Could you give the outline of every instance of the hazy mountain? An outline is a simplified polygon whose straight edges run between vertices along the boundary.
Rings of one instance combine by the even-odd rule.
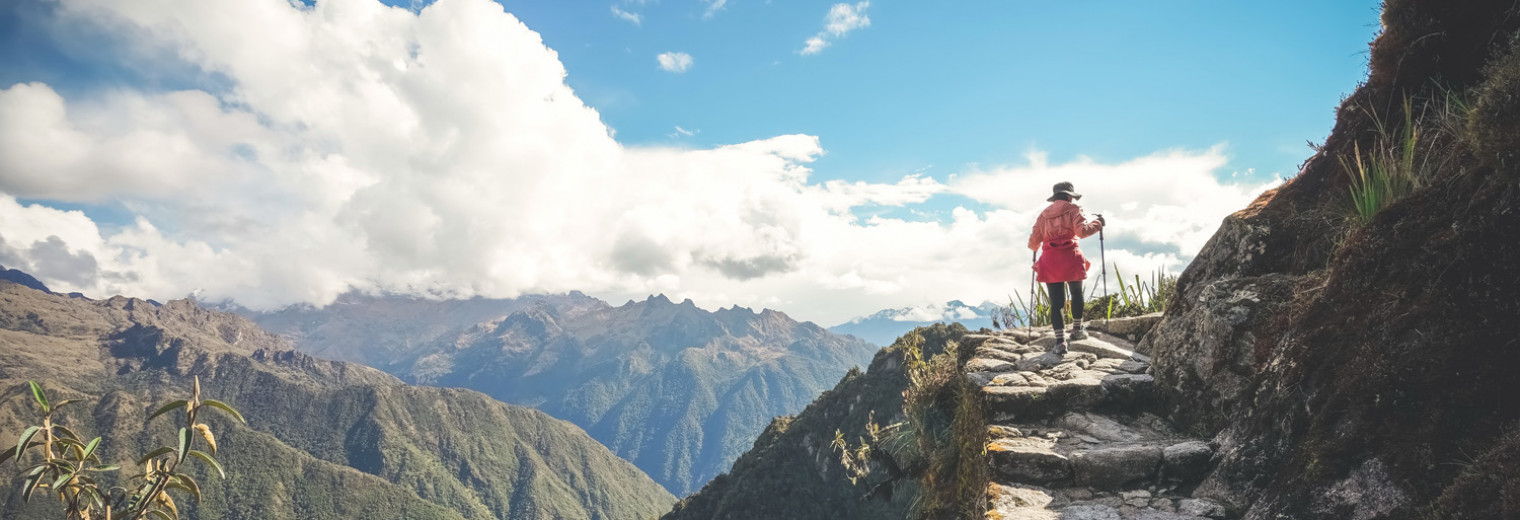
[[[726,473],[714,479],[696,493],[684,499],[661,520],[738,520],[753,519],[836,520],[905,518],[918,490],[917,484],[909,479],[896,487],[889,497],[865,497],[880,477],[857,484],[850,482],[831,444],[837,431],[852,443],[864,436],[867,422],[873,419],[881,425],[902,421],[903,393],[909,386],[903,363],[903,348],[897,344],[878,350],[867,372],[852,371],[797,415],[778,417]],[[926,357],[942,352],[947,342],[960,340],[967,330],[961,326],[940,324],[921,329]]]
[[[677,494],[688,494],[729,466],[746,449],[775,416],[796,413],[852,367],[866,365],[876,348],[858,339],[835,335],[811,323],[800,323],[779,312],[735,307],[708,313],[688,300],[677,304],[661,295],[615,307],[579,293],[500,300],[435,301],[404,297],[347,296],[327,308],[298,307],[253,317],[268,329],[291,337],[299,349],[373,365],[414,383],[475,389],[506,402],[529,405],[574,423]]]
[[[985,302],[974,307],[959,300],[954,300],[941,305],[924,305],[882,310],[868,316],[857,317],[845,323],[828,328],[831,332],[856,336],[877,345],[886,346],[913,329],[938,323],[960,323],[970,330],[992,327],[992,313],[1000,305],[990,302]]]
[[[188,504],[186,519],[487,519],[504,518],[645,519],[667,510],[674,498],[630,464],[612,454],[577,427],[535,410],[505,404],[473,391],[410,386],[378,370],[354,364],[318,359],[293,351],[284,340],[235,315],[211,311],[182,300],[162,305],[121,297],[96,302],[45,293],[0,280],[0,387],[16,397],[27,380],[38,380],[58,396],[87,400],[65,415],[64,422],[82,432],[103,435],[107,459],[124,463],[156,446],[170,443],[170,427],[160,420],[145,430],[143,421],[152,406],[186,394],[193,376],[199,376],[209,396],[235,404],[249,420],[249,426],[215,423],[229,480],[199,475],[205,498],[198,506]],[[0,403],[0,441],[14,438],[35,413],[23,398],[13,398]],[[7,519],[57,518],[57,503],[44,499],[24,506],[8,492],[0,516]]]

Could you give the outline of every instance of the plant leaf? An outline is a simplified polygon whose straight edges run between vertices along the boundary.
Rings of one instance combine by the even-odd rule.
[[[47,466],[42,465],[33,469],[28,475],[23,483],[23,500],[29,502],[32,495],[35,490],[41,483],[43,473]]]
[[[50,412],[50,407],[42,387],[34,381],[28,381],[35,400],[39,405],[44,413]]]
[[[40,431],[40,427],[36,426],[31,426],[24,431],[19,440],[15,449],[17,459],[19,464],[20,456],[28,447],[28,444],[36,434]]]
[[[221,401],[210,399],[206,399],[201,401],[202,406],[209,406],[225,413],[240,422],[246,424],[246,421],[242,415],[233,407]]]
[[[198,483],[190,476],[182,474],[176,474],[175,477],[183,489],[191,494],[198,503],[201,499],[201,493]]]
[[[102,472],[120,471],[120,464],[110,464],[108,465],[104,465],[96,466],[92,468],[88,468],[87,471]]]
[[[155,458],[175,451],[175,449],[171,447],[161,447],[154,450],[140,459],[137,463],[139,465],[143,465]]]
[[[154,509],[148,512],[148,516],[154,516],[161,520],[177,520],[161,510]]]
[[[69,404],[80,402],[80,399],[67,399],[52,405],[51,409],[55,411]]]
[[[177,459],[179,463],[183,463],[190,450],[190,446],[192,441],[192,433],[190,429],[182,427],[179,432],[179,446],[177,452]]]
[[[68,481],[72,480],[75,474],[70,472],[66,472],[57,479],[52,483],[52,489],[57,490],[61,490]]]
[[[163,406],[149,416],[145,422],[150,422],[157,417],[175,409],[185,407],[189,402],[185,400],[177,400]]]
[[[83,455],[79,460],[86,460],[93,456],[94,453],[103,438],[100,437],[96,437],[85,447]]]
[[[222,479],[226,479],[226,474],[223,468],[212,456],[197,450],[190,450],[189,454],[201,460],[215,470]]]
[[[57,436],[61,437],[65,437],[70,439],[79,440],[79,435],[72,430],[64,426],[55,424],[53,427]]]

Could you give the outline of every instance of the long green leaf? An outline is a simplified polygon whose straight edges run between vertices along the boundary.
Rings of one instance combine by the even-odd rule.
[[[96,437],[85,447],[83,457],[82,455],[81,460],[87,460],[94,455],[94,453],[101,441],[101,437]]]
[[[166,454],[175,452],[175,449],[171,447],[161,447],[154,450],[141,458],[137,463],[137,465],[143,465],[155,458]]]
[[[26,478],[23,483],[23,497],[24,501],[30,501],[31,496],[35,490],[41,483],[43,473],[47,467],[46,465],[41,465],[34,468],[28,473]]]
[[[240,412],[231,406],[221,401],[210,399],[201,400],[202,405],[212,407],[229,415],[233,418],[242,423],[246,424],[246,421]]]
[[[190,450],[189,454],[201,460],[216,470],[219,476],[224,479],[226,478],[226,474],[223,468],[212,456],[197,450]]]
[[[175,409],[187,406],[188,402],[187,400],[179,400],[166,404],[149,416],[145,422],[150,422],[157,417]]]
[[[55,436],[62,438],[67,438],[75,440],[79,440],[80,436],[72,430],[64,426],[55,424],[53,427]]]
[[[87,469],[87,471],[102,472],[107,472],[116,471],[120,470],[120,464],[110,464],[108,465],[102,465],[93,467]]]
[[[175,478],[184,490],[190,493],[198,503],[201,499],[201,494],[199,485],[193,478],[188,475],[182,474],[176,474]]]
[[[155,509],[148,512],[147,514],[150,516],[154,516],[160,520],[174,520],[176,519],[163,511]]]
[[[74,478],[75,474],[73,473],[64,473],[55,480],[52,484],[52,489],[56,490],[61,490],[66,483]]]
[[[50,412],[50,407],[48,401],[42,388],[39,384],[34,381],[28,381],[35,400],[39,405],[44,413]]]
[[[40,426],[31,426],[24,431],[19,440],[15,449],[17,458],[19,464],[20,456],[29,446],[28,445],[32,439],[40,430]]]
[[[182,427],[179,432],[179,444],[177,452],[177,459],[179,463],[183,463],[190,450],[191,443],[193,439],[191,429]]]

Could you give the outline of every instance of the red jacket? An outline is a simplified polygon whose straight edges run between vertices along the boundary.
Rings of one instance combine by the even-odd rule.
[[[1033,268],[1037,273],[1037,281],[1044,283],[1054,283],[1084,280],[1090,265],[1079,249],[1076,240],[1096,234],[1103,226],[1101,222],[1087,219],[1078,205],[1059,199],[1045,209],[1037,219],[1029,239],[1029,249],[1043,249]]]
[[[1090,237],[1103,228],[1102,223],[1087,219],[1078,205],[1064,200],[1057,200],[1045,209],[1038,217],[1029,238],[1028,247],[1032,250],[1039,249],[1042,243],[1063,241]]]

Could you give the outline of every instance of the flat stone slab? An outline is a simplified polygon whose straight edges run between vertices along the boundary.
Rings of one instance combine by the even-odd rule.
[[[1223,518],[1224,507],[1210,500],[1189,498],[1169,493],[1154,493],[1144,490],[1130,490],[1119,492],[1092,491],[1086,488],[1050,488],[1034,485],[994,482],[989,484],[987,493],[988,505],[987,520],[1206,520]]]
[[[1071,379],[1051,381],[1044,379],[1048,386],[984,386],[982,390],[994,422],[1003,422],[1010,420],[1057,416],[1068,412],[1092,410],[1102,407],[1133,407],[1148,402],[1154,387],[1154,378],[1148,375],[1122,374],[1101,377],[1076,377]],[[1026,381],[1030,378],[1025,374]]]
[[[999,476],[1016,482],[1027,483],[1045,483],[1064,481],[1072,476],[1072,467],[1067,457],[1052,450],[1055,441],[1049,439],[1027,438],[997,439],[987,445],[987,450],[992,469]]]
[[[1154,478],[1162,463],[1163,447],[1151,445],[1128,445],[1079,451],[1070,455],[1074,484],[1102,489],[1117,489],[1129,483]]]

